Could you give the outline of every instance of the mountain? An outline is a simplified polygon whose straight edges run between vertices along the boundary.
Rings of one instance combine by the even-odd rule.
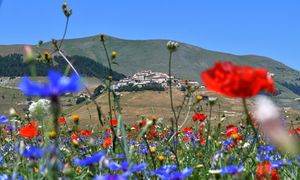
[[[242,56],[219,52],[208,50],[184,43],[180,42],[180,46],[173,56],[172,62],[173,74],[180,79],[187,79],[201,81],[200,74],[203,70],[213,65],[217,60],[226,61],[231,61],[236,64],[267,68],[271,73],[275,74],[276,87],[280,90],[277,99],[284,104],[291,104],[294,106],[300,106],[292,99],[299,97],[300,93],[300,72],[285,65],[277,61],[267,57],[252,55],[242,55]],[[167,40],[125,40],[109,36],[105,36],[108,52],[115,51],[119,54],[116,59],[119,65],[114,65],[113,69],[117,72],[127,75],[131,75],[140,70],[150,69],[154,71],[168,72],[168,58],[169,54],[166,48]],[[92,36],[90,37],[65,40],[62,49],[69,56],[83,56],[94,60],[102,65],[107,66],[104,50],[98,36]],[[0,55],[4,56],[13,53],[22,53],[22,45],[13,45],[11,46],[0,46]],[[51,43],[46,43],[40,48],[45,49],[51,49],[52,47]]]

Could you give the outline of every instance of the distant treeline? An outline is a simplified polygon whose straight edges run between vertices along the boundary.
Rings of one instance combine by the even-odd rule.
[[[0,76],[18,76],[31,75],[29,66],[23,62],[23,56],[19,54],[13,54],[6,56],[0,56]],[[93,76],[99,78],[105,79],[109,77],[108,76],[109,69],[101,64],[96,62],[90,58],[79,56],[70,56],[69,59],[77,70],[81,75],[89,76]],[[36,71],[38,76],[47,76],[48,70],[53,69],[57,70],[61,72],[64,72],[67,66],[66,61],[61,57],[55,56],[52,63],[44,64],[46,63],[36,62]],[[125,77],[123,74],[113,71],[113,80],[119,80]]]

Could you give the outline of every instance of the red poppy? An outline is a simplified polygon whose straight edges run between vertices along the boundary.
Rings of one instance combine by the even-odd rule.
[[[271,163],[269,162],[261,162],[261,163],[257,165],[256,174],[257,179],[260,180],[268,179],[275,180],[279,180],[280,178],[280,177],[275,168],[271,169]]]
[[[193,132],[192,127],[187,127],[181,130],[183,131],[181,132],[186,133],[190,133],[191,134]]]
[[[237,129],[239,128],[234,125],[228,125],[226,128],[226,136],[229,137],[233,135],[233,134],[237,134],[239,130]]]
[[[205,120],[206,119],[206,115],[203,113],[195,113],[193,116],[193,120],[196,121],[200,121],[201,122]]]
[[[254,68],[247,66],[239,66],[235,65],[230,62],[222,62],[218,61],[213,67],[202,72],[201,76],[204,84],[208,89],[217,92],[217,93],[231,97],[248,98],[256,95],[260,92],[263,91],[271,93],[275,93],[274,81],[273,80],[266,69],[260,68]]]
[[[142,127],[146,126],[147,122],[146,120],[145,120],[141,122],[141,127]]]
[[[81,135],[86,136],[91,136],[92,132],[88,130],[82,130],[81,133]]]
[[[290,135],[295,135],[296,133],[300,134],[300,127],[299,127],[295,129],[290,129],[289,132]]]
[[[57,120],[61,123],[65,123],[66,121],[64,117],[62,117]]]
[[[106,129],[105,132],[108,133],[112,133],[112,130],[110,129]]]
[[[32,121],[30,122],[22,128],[19,130],[19,134],[23,137],[28,138],[32,138],[38,135],[38,123],[34,121]]]
[[[294,129],[290,129],[289,132],[290,135],[295,135],[296,134],[296,130]]]
[[[205,138],[201,137],[200,136],[199,142],[200,140],[201,145],[204,145],[206,142]]]
[[[157,132],[153,131],[150,131],[148,138],[150,139],[154,137],[158,137],[159,136]]]
[[[113,126],[117,126],[118,122],[118,120],[114,119],[110,121],[110,125]]]
[[[112,145],[112,139],[113,138],[109,137],[105,139],[102,145],[104,149],[105,148],[106,148]]]
[[[188,142],[190,139],[190,137],[186,136],[184,136],[183,139],[184,142]]]
[[[79,136],[75,134],[72,134],[71,137],[72,140],[78,140],[79,138]]]
[[[149,128],[149,129],[154,131],[156,129],[156,125],[155,127],[154,125]]]
[[[139,130],[139,126],[135,125],[133,127],[134,130]]]

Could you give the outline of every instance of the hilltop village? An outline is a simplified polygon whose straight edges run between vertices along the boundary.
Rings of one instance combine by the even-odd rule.
[[[116,82],[112,85],[111,89],[115,91],[125,91],[130,88],[141,90],[154,90],[156,89],[154,88],[159,88],[160,90],[164,90],[169,86],[167,82],[171,79],[172,83],[175,86],[179,89],[183,88],[186,84],[192,85],[193,86],[200,87],[200,85],[198,82],[189,80],[182,80],[178,79],[173,76],[169,77],[169,75],[165,73],[161,72],[154,72],[150,70],[146,70],[135,73],[131,76],[127,77]]]

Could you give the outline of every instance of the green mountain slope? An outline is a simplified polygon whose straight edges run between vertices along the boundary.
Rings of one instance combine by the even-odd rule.
[[[217,60],[226,61],[231,61],[237,64],[268,68],[270,72],[275,74],[275,79],[277,86],[281,92],[277,97],[293,99],[300,95],[300,72],[293,69],[275,60],[265,57],[253,55],[247,55],[241,56],[213,51],[208,50],[184,43],[180,43],[180,47],[173,57],[173,72],[176,77],[183,79],[188,79],[200,81],[200,73],[205,69],[213,65]],[[137,71],[141,70],[150,69],[154,71],[158,71],[167,72],[168,52],[166,49],[167,40],[127,40],[106,36],[106,43],[109,51],[117,51],[118,53],[117,60],[120,66],[113,66],[114,70],[125,75],[131,75]],[[90,58],[107,67],[107,64],[103,47],[97,35],[84,38],[65,40],[64,44],[62,48],[67,55],[72,56],[78,55]],[[17,53],[21,53],[20,46],[0,46],[0,55],[8,54],[13,52]],[[43,47],[43,49],[51,49],[51,43],[46,43]]]

